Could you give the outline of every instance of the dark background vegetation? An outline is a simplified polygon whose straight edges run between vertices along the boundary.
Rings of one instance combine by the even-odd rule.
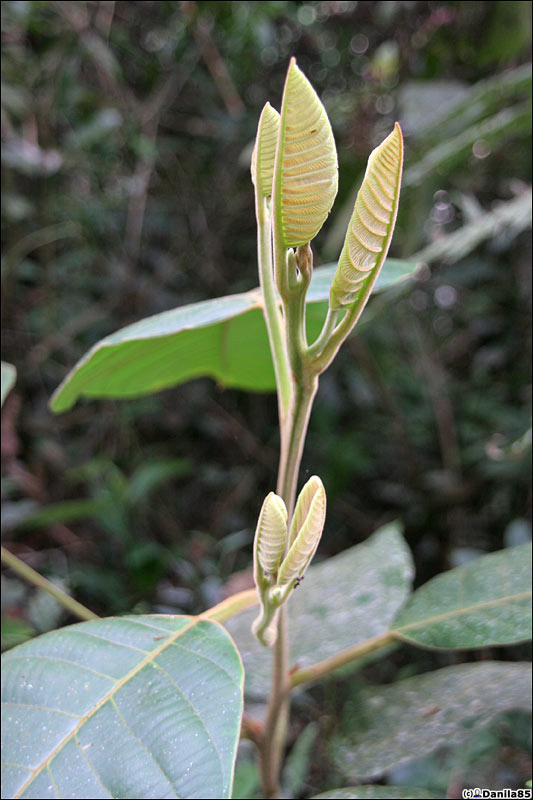
[[[391,255],[409,258],[418,253],[428,264],[408,289],[381,296],[367,312],[368,321],[346,345],[321,383],[311,422],[301,475],[320,473],[328,492],[328,521],[318,557],[333,554],[359,542],[387,520],[401,519],[416,562],[418,583],[477,554],[524,542],[531,534],[530,443],[530,148],[530,2],[2,2],[2,135],[2,358],[16,365],[19,379],[2,412],[2,530],[9,548],[103,616],[131,611],[197,612],[218,601],[227,590],[245,588],[255,521],[262,498],[275,484],[278,442],[275,398],[226,390],[205,379],[139,401],[82,403],[66,415],[54,418],[46,406],[53,390],[84,352],[102,336],[142,317],[186,303],[249,289],[257,284],[255,228],[249,161],[259,113],[267,98],[278,108],[289,57],[293,54],[318,91],[330,115],[339,153],[340,189],[332,216],[315,243],[316,263],[335,261],[369,152],[399,119],[406,135],[406,177]],[[29,589],[9,574],[3,577],[5,646],[71,620],[50,599]],[[382,680],[469,656],[438,656],[404,650],[382,669]],[[524,752],[526,734],[507,740],[499,727],[487,748],[508,748],[511,779],[521,785],[531,768]],[[350,690],[342,682],[312,696],[322,715],[334,714]],[[510,648],[495,657],[524,658],[524,648]],[[434,786],[441,779],[440,764],[429,768]]]

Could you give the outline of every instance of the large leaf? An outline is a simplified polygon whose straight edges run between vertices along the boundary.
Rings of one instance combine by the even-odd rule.
[[[354,704],[353,734],[349,740],[339,737],[333,743],[334,758],[340,771],[351,780],[361,780],[380,775],[392,767],[428,754],[445,745],[458,748],[475,739],[477,730],[499,713],[512,709],[531,708],[531,665],[526,663],[487,662],[447,667],[438,671],[412,677],[385,688],[369,687],[360,692]]]
[[[15,383],[16,379],[16,368],[11,364],[7,362],[1,361],[1,405],[3,406],[5,398]]]
[[[281,216],[281,233],[285,247],[294,247],[309,242],[315,237],[327,218],[337,192],[338,180],[337,154],[333,135],[327,114],[314,89],[292,58],[287,75],[282,102],[279,138],[275,164],[273,193],[274,207]]]
[[[394,616],[409,594],[413,567],[410,553],[397,525],[390,524],[374,533],[367,541],[321,563],[310,566],[300,586],[292,594],[289,603],[291,642],[291,661],[303,668],[334,655],[341,650],[386,632]],[[269,692],[272,652],[260,645],[251,633],[251,624],[258,611],[253,609],[228,620],[225,624],[235,641],[243,658],[246,675],[246,692],[251,697],[264,698]],[[324,536],[327,537],[327,523]]]
[[[256,391],[274,391],[275,380],[259,289],[248,292],[184,306],[149,317],[122,329],[100,341],[81,359],[65,378],[52,397],[51,407],[54,412],[67,411],[81,396],[127,398],[149,394],[180,384],[197,377],[211,377],[224,386]],[[330,265],[315,270],[308,294],[308,317],[309,335],[314,339],[320,332],[327,310],[327,298],[335,267]],[[418,267],[417,263],[389,259],[381,272],[374,290],[379,291],[410,277]]]
[[[2,690],[3,713],[2,740],[3,797],[46,798],[152,798],[230,798],[242,709],[242,663],[227,633],[216,623],[191,617],[159,615],[115,618],[78,624],[41,636],[2,655]]]
[[[481,557],[465,565],[439,575],[417,590],[397,616],[392,627],[392,632],[401,639],[420,645],[438,648],[464,648],[485,647],[510,644],[531,638],[531,542]]]
[[[310,800],[396,800],[432,800],[438,796],[425,789],[399,786],[363,785],[349,787],[327,791],[315,796]]]
[[[368,296],[387,255],[395,225],[398,207],[403,161],[403,141],[400,126],[396,123],[394,130],[370,155],[364,179],[356,200],[330,293],[330,305],[334,310],[355,302],[359,297]]]

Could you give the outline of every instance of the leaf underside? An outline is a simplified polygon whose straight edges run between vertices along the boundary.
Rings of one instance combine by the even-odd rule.
[[[475,743],[479,736],[479,729],[501,713],[515,709],[531,710],[531,664],[485,661],[473,664],[454,665],[399,681],[387,687],[368,686],[358,693],[356,705],[358,723],[354,721],[353,734],[336,738],[332,745],[336,766],[349,781],[356,781],[377,777],[393,767],[427,755],[444,746],[459,748]]]
[[[278,211],[281,215],[281,229],[285,247],[295,247],[310,241],[316,236],[328,215],[337,192],[338,180],[337,154],[332,129],[325,110],[312,86],[293,60],[289,68],[282,103],[280,136],[276,158],[274,192]]]
[[[510,644],[531,639],[531,542],[483,556],[469,563],[439,575],[417,589],[394,621],[391,631],[399,638],[424,647],[453,649],[486,647]]]
[[[291,664],[304,668],[335,655],[342,650],[385,633],[409,594],[413,572],[412,558],[398,525],[391,523],[371,535],[366,541],[320,563],[310,565],[301,584],[291,595],[289,602],[290,618],[299,622],[291,626]],[[252,699],[261,699],[268,696],[271,679],[271,653],[259,644],[249,630],[257,610],[249,609],[224,623],[235,641],[244,661],[246,677],[246,695]]]
[[[347,787],[340,789],[334,789],[313,797],[311,800],[426,800],[436,800],[439,796],[432,793],[425,789],[402,786],[359,785],[352,787]]]
[[[361,188],[358,193],[330,294],[330,305],[334,310],[353,303],[368,284],[374,282],[385,260],[393,233],[397,212],[400,189],[403,158],[403,142],[400,126],[396,123],[394,130],[370,155],[366,172]]]
[[[221,626],[195,617],[149,615],[106,619],[70,626],[37,638],[2,655],[2,687],[2,797],[45,798],[151,798],[230,798],[242,710],[242,664],[237,650]]]
[[[52,397],[50,407],[56,413],[68,411],[80,397],[132,398],[154,393],[183,383],[194,378],[209,377],[226,387],[261,392],[275,391],[275,377],[259,291],[255,289],[249,292],[205,301],[172,309],[141,320],[110,335],[95,344],[70,371]],[[328,309],[327,298],[335,267],[331,265],[315,269],[308,293],[307,318],[309,340],[314,340],[320,332]],[[417,263],[388,259],[378,278],[374,291],[385,289],[410,277],[420,267]]]

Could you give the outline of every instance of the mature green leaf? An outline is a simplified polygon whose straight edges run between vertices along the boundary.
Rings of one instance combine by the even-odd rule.
[[[303,581],[290,597],[291,637],[291,661],[303,668],[329,657],[341,650],[386,632],[394,616],[408,596],[413,569],[411,556],[397,524],[390,524],[376,532],[366,541],[326,561],[309,567]],[[243,658],[246,675],[246,692],[251,697],[265,697],[270,689],[271,653],[258,643],[250,630],[256,609],[242,613],[224,623],[235,641]]]
[[[1,647],[2,651],[13,647],[31,638],[35,635],[35,629],[24,620],[14,616],[8,615],[2,615],[1,620]],[[4,587],[2,582],[2,594],[4,594]]]
[[[338,184],[337,154],[332,130],[327,114],[314,89],[292,59],[288,70],[282,102],[279,138],[275,164],[273,194],[274,205],[281,217],[281,230],[284,244],[287,248],[305,244],[314,238],[326,220],[336,195]]]
[[[1,406],[3,406],[5,399],[7,395],[14,385],[16,380],[16,370],[15,366],[7,362],[1,361]]]
[[[2,689],[3,714],[2,743],[3,797],[46,798],[69,797],[84,798],[169,797],[221,798],[230,797],[242,708],[242,664],[233,643],[219,625],[196,617],[147,615],[105,619],[67,627],[37,638],[2,655]]]
[[[320,732],[320,726],[317,721],[313,721],[307,724],[294,743],[284,765],[282,780],[282,785],[288,792],[290,797],[297,797],[302,795],[306,787],[307,780],[309,775],[314,746],[317,738]]]
[[[348,739],[340,737],[332,743],[335,761],[341,772],[352,781],[379,776],[392,767],[428,754],[445,745],[460,747],[476,736],[477,729],[488,722],[496,715],[507,710],[531,707],[531,666],[526,663],[485,662],[453,666],[403,680],[387,688],[368,687],[359,693],[354,704],[353,734]]]
[[[437,576],[416,591],[395,619],[391,631],[401,639],[423,646],[448,649],[496,646],[522,641],[531,638],[531,542],[484,556],[462,566]]]
[[[76,364],[55,392],[51,401],[51,409],[57,413],[67,411],[81,397],[102,397],[129,398],[153,393],[199,377],[211,377],[224,386],[255,391],[275,391],[275,379],[259,289],[248,292],[184,306],[149,317],[122,329],[100,341]],[[313,340],[319,334],[327,311],[327,298],[335,267],[330,265],[315,270],[308,294],[308,319],[309,335]],[[418,263],[389,259],[381,271],[375,290],[380,291],[412,276],[419,267]]]
[[[396,800],[432,800],[438,796],[425,789],[399,786],[362,785],[331,790],[315,796],[310,800],[353,800]]]
[[[403,161],[403,141],[400,126],[396,123],[394,130],[370,155],[364,179],[357,197],[330,293],[330,305],[334,310],[353,303],[360,297],[367,297],[385,260],[393,234],[398,207]]]
[[[68,500],[44,506],[24,516],[17,526],[21,530],[30,530],[48,526],[58,523],[70,523],[99,515],[106,512],[112,505],[114,501],[112,497],[103,497],[86,499]]]

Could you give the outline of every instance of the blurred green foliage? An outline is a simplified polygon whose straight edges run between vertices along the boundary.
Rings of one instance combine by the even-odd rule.
[[[367,311],[371,323],[349,342],[322,381],[311,422],[301,475],[320,473],[328,492],[328,520],[319,555],[333,554],[363,539],[384,522],[400,517],[416,558],[418,583],[476,554],[525,540],[531,531],[530,448],[531,364],[530,129],[530,2],[127,2],[2,2],[2,356],[17,367],[18,382],[2,409],[3,530],[6,543],[36,568],[70,586],[79,599],[102,615],[133,609],[195,612],[215,602],[230,575],[251,565],[251,536],[261,500],[274,484],[278,446],[275,397],[224,391],[204,379],[141,401],[84,403],[58,419],[47,410],[48,398],[71,366],[97,339],[138,318],[186,303],[245,290],[257,285],[255,227],[249,160],[259,112],[267,98],[279,98],[289,56],[293,54],[324,100],[336,136],[342,182],[330,222],[317,240],[317,263],[336,259],[369,151],[400,120],[406,134],[405,182],[391,255],[408,258],[421,253],[429,264],[410,291],[391,291]],[[28,597],[7,592],[5,606],[14,638],[31,635]]]

